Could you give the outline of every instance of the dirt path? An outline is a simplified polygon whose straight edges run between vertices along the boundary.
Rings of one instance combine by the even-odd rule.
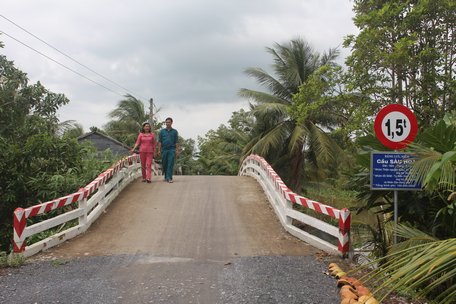
[[[103,216],[98,219],[86,233],[49,252],[55,256],[65,257],[91,255],[134,254],[149,254],[155,256],[178,257],[197,259],[222,259],[234,256],[283,255],[309,255],[315,253],[317,250],[287,234],[282,228],[259,185],[254,179],[248,177],[226,176],[178,176],[172,185],[157,179],[150,184],[142,183],[138,180],[129,185],[108,208]]]

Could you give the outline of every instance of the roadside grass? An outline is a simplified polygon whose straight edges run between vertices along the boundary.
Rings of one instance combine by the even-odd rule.
[[[377,219],[375,215],[367,211],[362,212],[358,214],[356,212],[357,207],[359,207],[361,203],[357,197],[358,193],[355,191],[341,188],[328,183],[309,183],[304,186],[304,190],[301,195],[307,198],[326,205],[339,209],[348,208],[351,212],[351,220],[352,224],[351,235],[352,246],[355,248],[362,246],[371,239],[370,235],[372,231],[367,227],[371,226],[373,227],[377,225]],[[339,220],[317,212],[313,210],[294,203],[294,209],[338,227]]]
[[[0,268],[11,267],[18,267],[24,264],[25,260],[25,259],[21,254],[17,254],[11,253],[8,255],[6,252],[2,251],[0,253]]]

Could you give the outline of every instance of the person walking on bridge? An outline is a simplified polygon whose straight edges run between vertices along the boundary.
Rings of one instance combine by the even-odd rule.
[[[173,171],[176,154],[177,156],[179,152],[178,138],[178,134],[177,130],[172,128],[173,119],[169,117],[165,119],[166,128],[160,130],[158,142],[158,155],[162,157],[162,169],[165,175],[164,180],[170,183],[174,182],[173,181]]]
[[[152,167],[153,160],[155,152],[156,146],[155,134],[151,132],[151,125],[147,122],[143,122],[141,131],[138,136],[135,145],[131,151],[133,154],[135,150],[139,145],[139,151],[141,162],[142,176],[143,182],[151,183]]]

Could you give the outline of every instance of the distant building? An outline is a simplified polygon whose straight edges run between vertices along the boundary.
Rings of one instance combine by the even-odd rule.
[[[131,148],[120,142],[94,129],[93,131],[85,134],[77,138],[78,142],[89,141],[93,143],[96,148],[98,152],[102,152],[106,150],[106,149],[110,149],[114,155],[119,156],[123,156],[130,155],[130,150]]]

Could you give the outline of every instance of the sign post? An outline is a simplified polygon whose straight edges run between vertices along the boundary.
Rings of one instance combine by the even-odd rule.
[[[371,190],[394,190],[394,225],[396,230],[398,219],[398,190],[416,190],[422,187],[419,185],[411,185],[407,183],[406,178],[414,160],[413,156],[409,154],[389,152],[390,156],[383,155],[384,159],[377,159],[375,153],[372,153],[371,170]],[[390,104],[380,110],[375,119],[374,126],[374,130],[377,137],[382,144],[387,147],[396,150],[404,149],[410,143],[415,139],[418,129],[417,119],[411,110],[400,104]],[[397,241],[397,236],[394,232],[394,245]]]

